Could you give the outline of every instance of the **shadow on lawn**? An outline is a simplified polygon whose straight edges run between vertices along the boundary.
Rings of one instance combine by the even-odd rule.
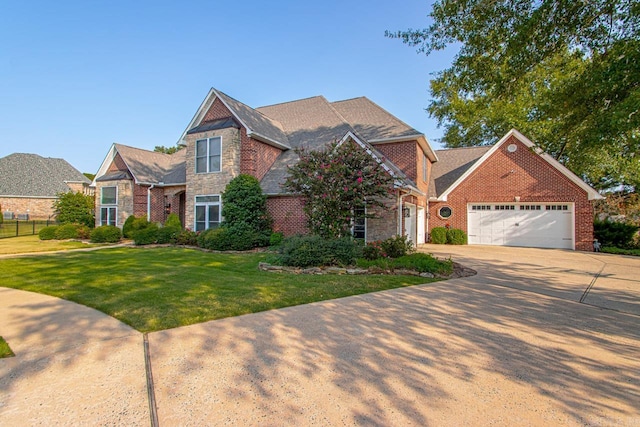
[[[487,261],[476,261],[472,267],[480,272],[479,276],[389,291],[222,320],[150,334],[160,422],[170,424],[186,417],[198,425],[220,419],[233,424],[308,424],[425,425],[485,423],[542,422],[550,424],[607,424],[638,420],[640,403],[640,332],[638,316],[602,310],[566,300],[512,289],[514,284],[524,286],[522,278],[512,268]],[[526,286],[574,297],[550,275],[528,278]]]

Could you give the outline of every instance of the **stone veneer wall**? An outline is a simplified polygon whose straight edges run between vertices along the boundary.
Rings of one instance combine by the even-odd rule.
[[[101,189],[104,187],[117,187],[117,211],[116,226],[121,227],[130,215],[134,214],[133,191],[134,183],[130,180],[114,180],[112,181],[101,181],[96,183],[95,193],[96,213],[96,226],[100,226],[101,202]]]
[[[194,213],[195,195],[220,195],[231,180],[240,174],[240,149],[241,141],[239,128],[226,128],[186,135],[186,179],[187,183],[186,190],[185,222],[184,226],[193,229],[195,225]],[[221,172],[195,173],[195,141],[199,139],[210,138],[210,137],[221,136]]]

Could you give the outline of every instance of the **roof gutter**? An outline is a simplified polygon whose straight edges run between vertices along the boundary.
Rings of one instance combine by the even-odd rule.
[[[282,150],[288,150],[292,148],[265,136],[253,131],[245,126],[247,130],[247,136],[249,137],[265,143],[269,145],[273,146]]]

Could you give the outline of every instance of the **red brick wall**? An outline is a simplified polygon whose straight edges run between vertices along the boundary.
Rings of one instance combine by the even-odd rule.
[[[220,99],[216,98],[214,102],[209,109],[205,115],[202,121],[203,123],[206,122],[225,118],[232,117],[232,114],[220,100]]]
[[[240,167],[241,173],[254,176],[259,180],[261,180],[273,164],[282,151],[277,148],[256,140],[247,136],[246,131],[243,127],[241,130],[241,154]]]
[[[128,169],[125,163],[121,157],[119,153],[117,153],[108,170],[108,172],[124,171],[128,171]]]
[[[407,141],[409,142],[404,142],[381,144],[375,145],[375,148],[402,170],[409,178],[417,182],[417,175],[418,159],[417,157],[418,151],[421,151],[416,141]],[[420,169],[420,175],[422,172]]]
[[[134,212],[133,214],[137,217],[147,217],[147,186],[143,186],[134,184],[133,193],[133,208]]]
[[[303,209],[304,203],[303,198],[295,196],[275,196],[267,198],[267,209],[273,219],[273,231],[282,233],[286,236],[298,234],[304,234],[308,233],[307,221]]]
[[[478,202],[496,202],[515,203],[515,196],[521,197],[519,203],[536,202],[562,202],[575,204],[575,245],[577,250],[592,251],[593,233],[593,208],[585,191],[580,188],[547,162],[514,137],[507,141],[471,175],[448,196],[447,202],[429,202],[429,229],[447,224],[454,228],[458,228],[467,231],[467,204]],[[446,205],[452,208],[452,216],[445,220],[438,217],[437,213],[439,208]],[[506,148],[510,144],[516,144],[518,148],[514,153],[509,153]]]

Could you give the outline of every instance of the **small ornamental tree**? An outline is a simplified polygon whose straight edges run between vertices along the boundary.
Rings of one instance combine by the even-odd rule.
[[[351,141],[341,143],[333,143],[323,150],[313,151],[297,150],[300,160],[296,165],[289,168],[289,176],[284,185],[287,190],[302,195],[305,199],[305,212],[310,230],[314,233],[326,238],[340,238],[350,235],[354,213],[364,207],[384,206],[383,202],[392,192],[394,179],[373,156]],[[365,216],[369,218],[374,217],[370,208]]]
[[[255,177],[245,174],[241,174],[229,182],[222,195],[222,215],[224,219],[222,227],[231,227],[243,224],[247,225],[256,232],[271,231],[271,220],[268,214],[266,206],[266,196],[263,192],[259,182]]]
[[[92,228],[95,226],[94,208],[94,197],[90,195],[86,195],[80,192],[68,192],[57,194],[57,200],[52,204],[58,221],[63,224],[70,223],[82,224]]]

